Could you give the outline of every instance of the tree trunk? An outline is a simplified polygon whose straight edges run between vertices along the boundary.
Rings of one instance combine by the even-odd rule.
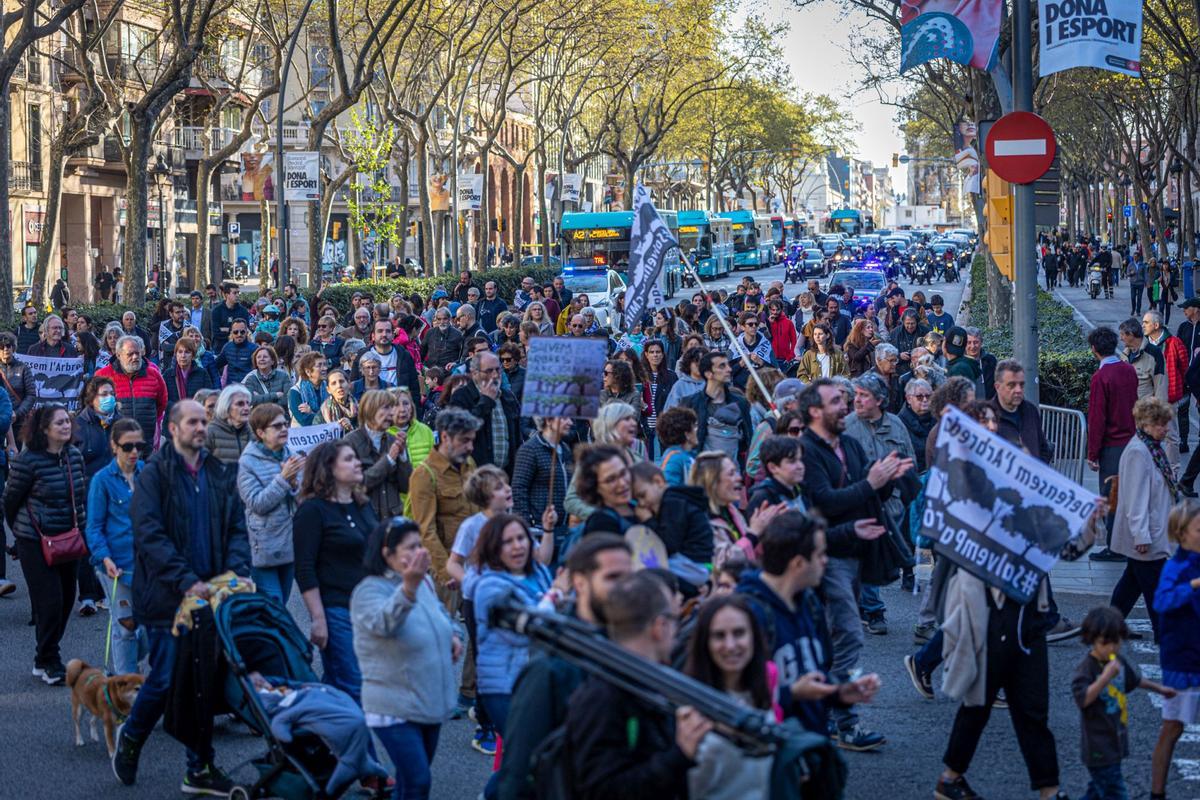
[[[310,286],[319,286],[323,280],[325,234],[323,209],[324,197],[328,192],[328,182],[323,174],[317,183],[321,188],[321,199],[316,201],[310,201],[306,203],[308,214],[307,226],[308,240],[308,265]],[[282,180],[275,191],[283,191]],[[289,236],[285,229],[284,236]]]
[[[197,165],[196,178],[196,212],[197,226],[196,245],[194,249],[191,290],[202,290],[207,283],[219,284],[218,269],[212,267],[212,262],[208,218],[213,176],[213,169],[202,158]]]
[[[131,120],[132,135],[128,149],[126,166],[127,174],[126,186],[127,214],[124,262],[124,295],[122,299],[125,305],[136,307],[145,303],[147,270],[147,209],[149,194],[150,171],[148,167],[151,151],[154,120],[147,113]],[[161,231],[165,236],[166,218],[160,218]],[[6,183],[5,176],[0,175],[0,184]]]
[[[409,161],[408,140],[405,136],[400,146],[403,154],[397,163],[398,171],[398,179],[400,194],[400,202],[404,211],[398,227],[397,239],[398,254],[402,262],[406,255],[406,249],[411,211],[408,198],[409,194]]]
[[[31,283],[32,302],[41,309],[46,294],[51,256],[59,250],[53,246],[58,240],[58,225],[61,208],[62,180],[66,156],[65,149],[58,137],[51,138],[46,207],[41,238],[42,244],[38,249],[38,255]]]
[[[546,202],[545,181],[546,166],[544,157],[539,157],[537,161],[536,173],[537,175],[535,191],[537,191],[540,223],[539,227],[541,239],[539,253],[544,257],[544,263],[549,264],[550,246],[550,229],[548,207]],[[515,254],[516,263],[520,263],[520,253]]]
[[[271,226],[270,211],[270,203],[264,198],[260,202],[260,218],[267,234],[262,240],[263,245],[260,251],[259,266],[259,294],[264,294],[269,285],[270,277],[271,248],[273,240],[269,235]],[[282,191],[282,181],[276,185],[276,191]]]
[[[631,210],[635,188],[637,166],[631,159],[626,165],[624,172],[625,187],[624,210]]]
[[[512,246],[514,253],[514,263],[519,265],[524,235],[524,219],[523,214],[524,192],[524,177],[527,166],[523,162],[521,165],[514,167],[514,186],[511,218],[509,222],[512,227]]]
[[[419,214],[421,235],[419,241],[419,257],[427,275],[431,276],[440,274],[441,270],[434,254],[433,242],[434,238],[433,220],[429,187],[429,174],[428,135],[423,124],[416,143],[417,173],[419,200]]]
[[[480,148],[480,160],[482,177],[482,197],[481,208],[479,212],[479,235],[477,243],[478,247],[476,257],[481,269],[489,268],[487,250],[491,240],[491,230],[490,225],[492,216],[491,212],[493,201],[491,194],[491,183],[489,179],[489,146]]]

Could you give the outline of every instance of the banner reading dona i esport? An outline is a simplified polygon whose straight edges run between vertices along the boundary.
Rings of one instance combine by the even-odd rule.
[[[1042,77],[1075,67],[1093,67],[1136,77],[1141,75],[1140,55],[1141,51],[1143,8],[1141,0],[1039,0],[1039,72]]]

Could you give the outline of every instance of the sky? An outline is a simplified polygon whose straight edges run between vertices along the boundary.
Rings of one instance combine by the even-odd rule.
[[[797,87],[802,91],[827,94],[841,103],[843,109],[861,125],[851,155],[870,161],[877,167],[890,166],[893,153],[904,153],[902,139],[894,121],[896,108],[882,104],[874,91],[851,94],[862,79],[864,72],[846,55],[846,48],[851,45],[855,28],[867,22],[865,15],[842,20],[837,2],[826,0],[799,11],[789,0],[742,0],[744,8],[752,9],[767,22],[785,22],[790,26],[782,48]],[[906,182],[906,168],[892,169],[893,185],[901,193]]]

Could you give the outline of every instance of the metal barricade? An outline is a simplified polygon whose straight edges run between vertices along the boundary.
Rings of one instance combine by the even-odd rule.
[[[1041,416],[1042,429],[1053,450],[1053,456],[1051,464],[1054,469],[1077,483],[1082,483],[1086,464],[1087,446],[1087,424],[1085,415],[1078,410],[1052,406],[1042,405],[1039,408]]]

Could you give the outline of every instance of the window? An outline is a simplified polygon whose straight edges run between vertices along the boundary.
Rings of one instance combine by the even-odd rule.
[[[26,157],[29,163],[29,174],[31,187],[35,190],[40,190],[42,181],[42,131],[41,108],[40,104],[28,104],[27,109],[27,128]]]

